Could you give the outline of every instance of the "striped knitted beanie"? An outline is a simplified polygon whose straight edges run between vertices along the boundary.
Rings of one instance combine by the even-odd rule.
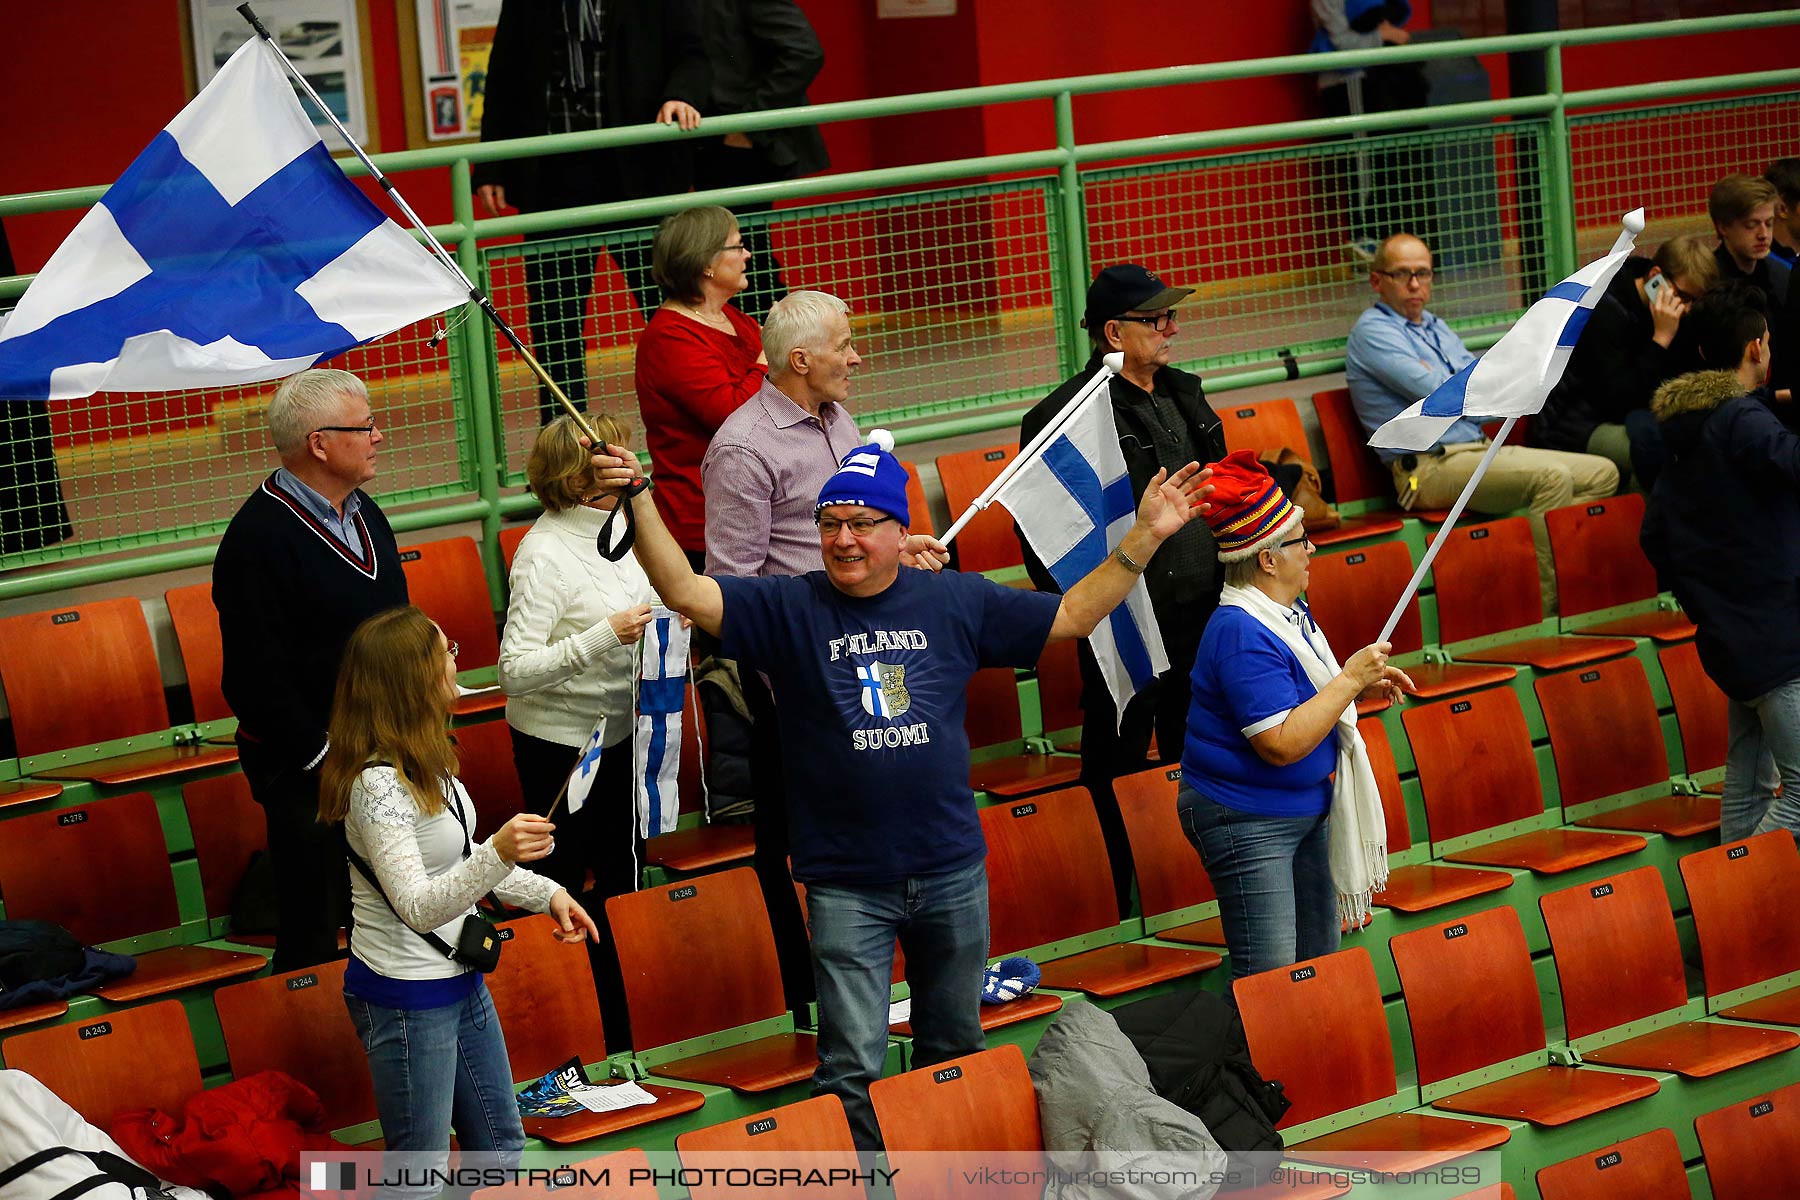
[[[1219,546],[1218,557],[1221,562],[1245,561],[1301,525],[1303,518],[1258,460],[1254,451],[1241,449],[1212,464],[1212,511],[1205,516]]]

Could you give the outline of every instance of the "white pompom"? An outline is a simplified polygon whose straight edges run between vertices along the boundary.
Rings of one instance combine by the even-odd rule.
[[[1115,374],[1123,373],[1124,357],[1121,352],[1113,352],[1103,356],[1102,363]]]
[[[892,453],[896,444],[894,436],[890,431],[884,428],[878,428],[870,431],[865,439],[867,443],[875,445],[885,452]]]

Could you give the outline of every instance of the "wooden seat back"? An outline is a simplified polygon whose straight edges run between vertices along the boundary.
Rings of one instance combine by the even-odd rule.
[[[0,1045],[0,1055],[8,1068],[23,1071],[38,1079],[89,1122],[106,1129],[120,1113],[152,1108],[179,1114],[185,1101],[203,1088],[200,1067],[183,1003],[172,999],[108,1012],[101,1018],[42,1027],[7,1038]]]
[[[1408,707],[1402,718],[1416,765],[1431,840],[1442,841],[1543,814],[1545,807],[1530,737],[1518,698],[1510,688],[1499,687],[1425,705]]]
[[[1229,450],[1251,449],[1263,460],[1272,461],[1283,448],[1294,450],[1310,465],[1314,460],[1296,403],[1290,398],[1276,398],[1249,404],[1233,404],[1226,401],[1215,401],[1215,410],[1221,419],[1226,445]]]
[[[1001,506],[995,505],[971,519],[959,533],[954,543],[959,569],[969,572],[985,571],[1019,565],[1023,562],[1022,549],[1014,530],[1012,515]],[[939,456],[935,461],[951,519],[955,521],[1020,451],[1016,442],[1009,445],[988,447]]]
[[[585,946],[559,943],[553,935],[554,920],[546,914],[536,914],[500,924],[499,929],[504,940],[499,966],[486,979],[502,1027],[514,1080],[535,1080],[575,1056],[585,1064],[606,1059],[605,1037],[593,976]]]
[[[1540,1169],[1536,1176],[1541,1200],[1617,1200],[1621,1197],[1653,1197],[1657,1200],[1691,1200],[1692,1193],[1688,1183],[1683,1159],[1673,1131],[1660,1128]]]
[[[1559,612],[1565,617],[1654,598],[1658,591],[1655,571],[1638,544],[1645,507],[1644,497],[1634,493],[1553,509],[1544,515],[1553,554]],[[1605,569],[1595,569],[1595,564],[1605,564]]]
[[[1119,918],[1113,879],[1098,819],[1086,788],[1072,787],[980,810],[980,820],[988,848],[986,865],[989,888],[990,955],[998,957],[1055,941],[1113,928]]]
[[[1155,916],[1212,901],[1217,897],[1198,855],[1183,830],[1177,806],[1181,767],[1156,767],[1114,779],[1114,791],[1126,829],[1144,916]]]
[[[446,637],[459,645],[458,668],[463,671],[497,665],[499,650],[497,627],[478,546],[466,535],[400,548],[400,557],[407,581],[410,602],[425,612],[443,631]]]
[[[1355,413],[1351,397],[1347,387],[1314,392],[1313,401],[1327,453],[1336,501],[1340,503],[1379,499],[1393,500],[1392,475],[1381,463],[1375,452],[1367,446],[1367,435]]]
[[[222,641],[218,613],[212,601],[212,586],[209,581],[165,591],[164,598],[179,647],[196,722],[207,722],[227,718],[233,715],[222,693]]]
[[[1648,866],[1552,892],[1540,898],[1540,907],[1550,938],[1562,995],[1566,1033],[1570,1041],[1683,1006],[1687,997],[1681,950],[1667,893],[1657,868]]]
[[[154,799],[146,792],[136,792],[54,810],[21,814],[8,819],[0,843],[0,886],[9,919],[39,919],[59,924],[90,946],[180,926],[181,918],[166,844]]]
[[[153,644],[140,602],[134,597],[118,597],[0,619],[0,686],[5,692],[19,757],[26,757],[168,729],[169,718]]]
[[[1659,648],[1659,659],[1675,710],[1682,747],[1685,772],[1695,773],[1724,767],[1728,748],[1728,701],[1724,694],[1705,672],[1700,662],[1696,643],[1690,640]]]
[[[1414,569],[1407,546],[1398,540],[1362,546],[1343,553],[1313,555],[1306,601],[1340,663],[1358,650],[1374,642]],[[1423,649],[1422,627],[1416,596],[1410,600],[1392,636],[1393,653],[1400,654]]]
[[[744,1190],[713,1172],[779,1163],[782,1168],[810,1172],[856,1171],[856,1150],[840,1098],[827,1094],[682,1134],[675,1139],[682,1166],[701,1173],[689,1190],[692,1200],[738,1200]],[[809,1196],[862,1197],[862,1187],[847,1179],[835,1178],[827,1186],[778,1183],[757,1188],[757,1195],[768,1200],[804,1200]],[[761,1158],[769,1152],[782,1155],[778,1161]]]
[[[1439,642],[1448,644],[1539,624],[1544,613],[1530,522],[1526,517],[1510,517],[1453,528],[1441,549],[1432,570],[1437,606]]]
[[[237,891],[254,854],[267,850],[266,827],[263,810],[252,797],[247,778],[238,771],[228,774],[188,781],[181,788],[192,837],[208,919],[231,916]]]
[[[1233,984],[1253,1063],[1264,1079],[1279,1080],[1293,1106],[1276,1127],[1290,1127],[1393,1096],[1397,1086],[1392,1047],[1373,964],[1367,950],[1361,946],[1237,979]]]
[[[1555,761],[1561,803],[1567,807],[1638,788],[1669,783],[1669,765],[1659,717],[1643,665],[1637,658],[1628,656],[1538,677],[1534,686],[1544,716]]]
[[[1695,1130],[1700,1142],[1713,1200],[1762,1200],[1776,1190],[1771,1181],[1800,1179],[1800,1084],[1790,1084],[1774,1092],[1736,1103],[1695,1118]]]
[[[606,911],[621,963],[635,1049],[643,1050],[776,1017],[787,1011],[771,928],[755,871],[742,867],[607,899]]]
[[[1706,993],[1717,996],[1800,969],[1800,921],[1791,918],[1800,912],[1800,853],[1789,831],[1777,830],[1684,856],[1678,863],[1689,900],[1702,960]]]
[[[1426,1085],[1545,1049],[1546,1037],[1541,1000],[1527,942],[1516,909],[1501,906],[1395,936],[1389,943],[1403,989],[1420,1084]]]
[[[215,989],[213,999],[234,1077],[241,1079],[259,1071],[284,1071],[317,1093],[323,1106],[323,1121],[328,1130],[376,1119],[376,1104],[367,1058],[344,1002],[343,983],[346,959]]]

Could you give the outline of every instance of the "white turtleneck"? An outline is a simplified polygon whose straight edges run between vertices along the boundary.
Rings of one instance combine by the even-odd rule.
[[[571,747],[583,746],[602,713],[608,717],[607,745],[615,744],[631,734],[636,647],[622,647],[607,617],[634,605],[659,601],[633,554],[615,563],[600,557],[594,540],[609,513],[580,506],[541,516],[522,540],[510,573],[510,598],[498,665],[500,685],[508,698],[506,714],[509,725],[529,735]]]

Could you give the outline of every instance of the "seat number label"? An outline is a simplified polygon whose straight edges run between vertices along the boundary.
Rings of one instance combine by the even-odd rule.
[[[79,1039],[86,1040],[111,1034],[113,1030],[111,1023],[105,1021],[79,1027]]]
[[[1469,931],[1466,923],[1459,923],[1448,927],[1444,931],[1444,936],[1447,941],[1466,936]]]
[[[669,890],[668,897],[671,902],[677,902],[693,898],[699,893],[696,885],[687,885]]]
[[[302,990],[316,986],[319,981],[316,973],[308,973],[288,979],[285,985],[290,992]]]
[[[1750,851],[1748,845],[1738,845],[1727,850],[1726,855],[1728,860],[1737,860],[1747,856]]]
[[[773,1117],[766,1117],[747,1123],[745,1127],[746,1135],[755,1136],[774,1131],[777,1127],[777,1120]]]
[[[1590,889],[1590,895],[1596,899],[1602,898],[1614,894],[1614,887],[1611,883],[1599,885]]]
[[[1595,1168],[1601,1171],[1622,1164],[1622,1154],[1616,1150],[1595,1159]]]
[[[1752,1106],[1749,1110],[1750,1117],[1757,1118],[1768,1115],[1774,1111],[1774,1106],[1772,1101],[1768,1100],[1764,1100]]]
[[[933,1072],[933,1079],[935,1083],[942,1084],[962,1078],[964,1072],[960,1066],[951,1066]]]
[[[1579,680],[1584,684],[1598,681],[1601,677],[1601,673],[1597,670],[1580,673]]]
[[[57,818],[58,825],[71,826],[86,822],[89,816],[88,811],[73,811],[59,814]]]
[[[1037,806],[1033,803],[1027,803],[1014,806],[1010,809],[1011,815],[1015,818],[1021,818],[1033,815],[1038,812]]]
[[[53,625],[63,625],[78,622],[81,618],[79,611],[68,611],[60,613],[54,614],[52,620]]]
[[[1451,704],[1450,711],[1453,715],[1465,713],[1472,710],[1472,702],[1466,701],[1459,701]]]
[[[401,551],[399,555],[401,563],[417,561],[422,557],[422,552],[416,549]]]
[[[1290,971],[1290,980],[1297,983],[1316,977],[1316,968],[1309,966]]]

